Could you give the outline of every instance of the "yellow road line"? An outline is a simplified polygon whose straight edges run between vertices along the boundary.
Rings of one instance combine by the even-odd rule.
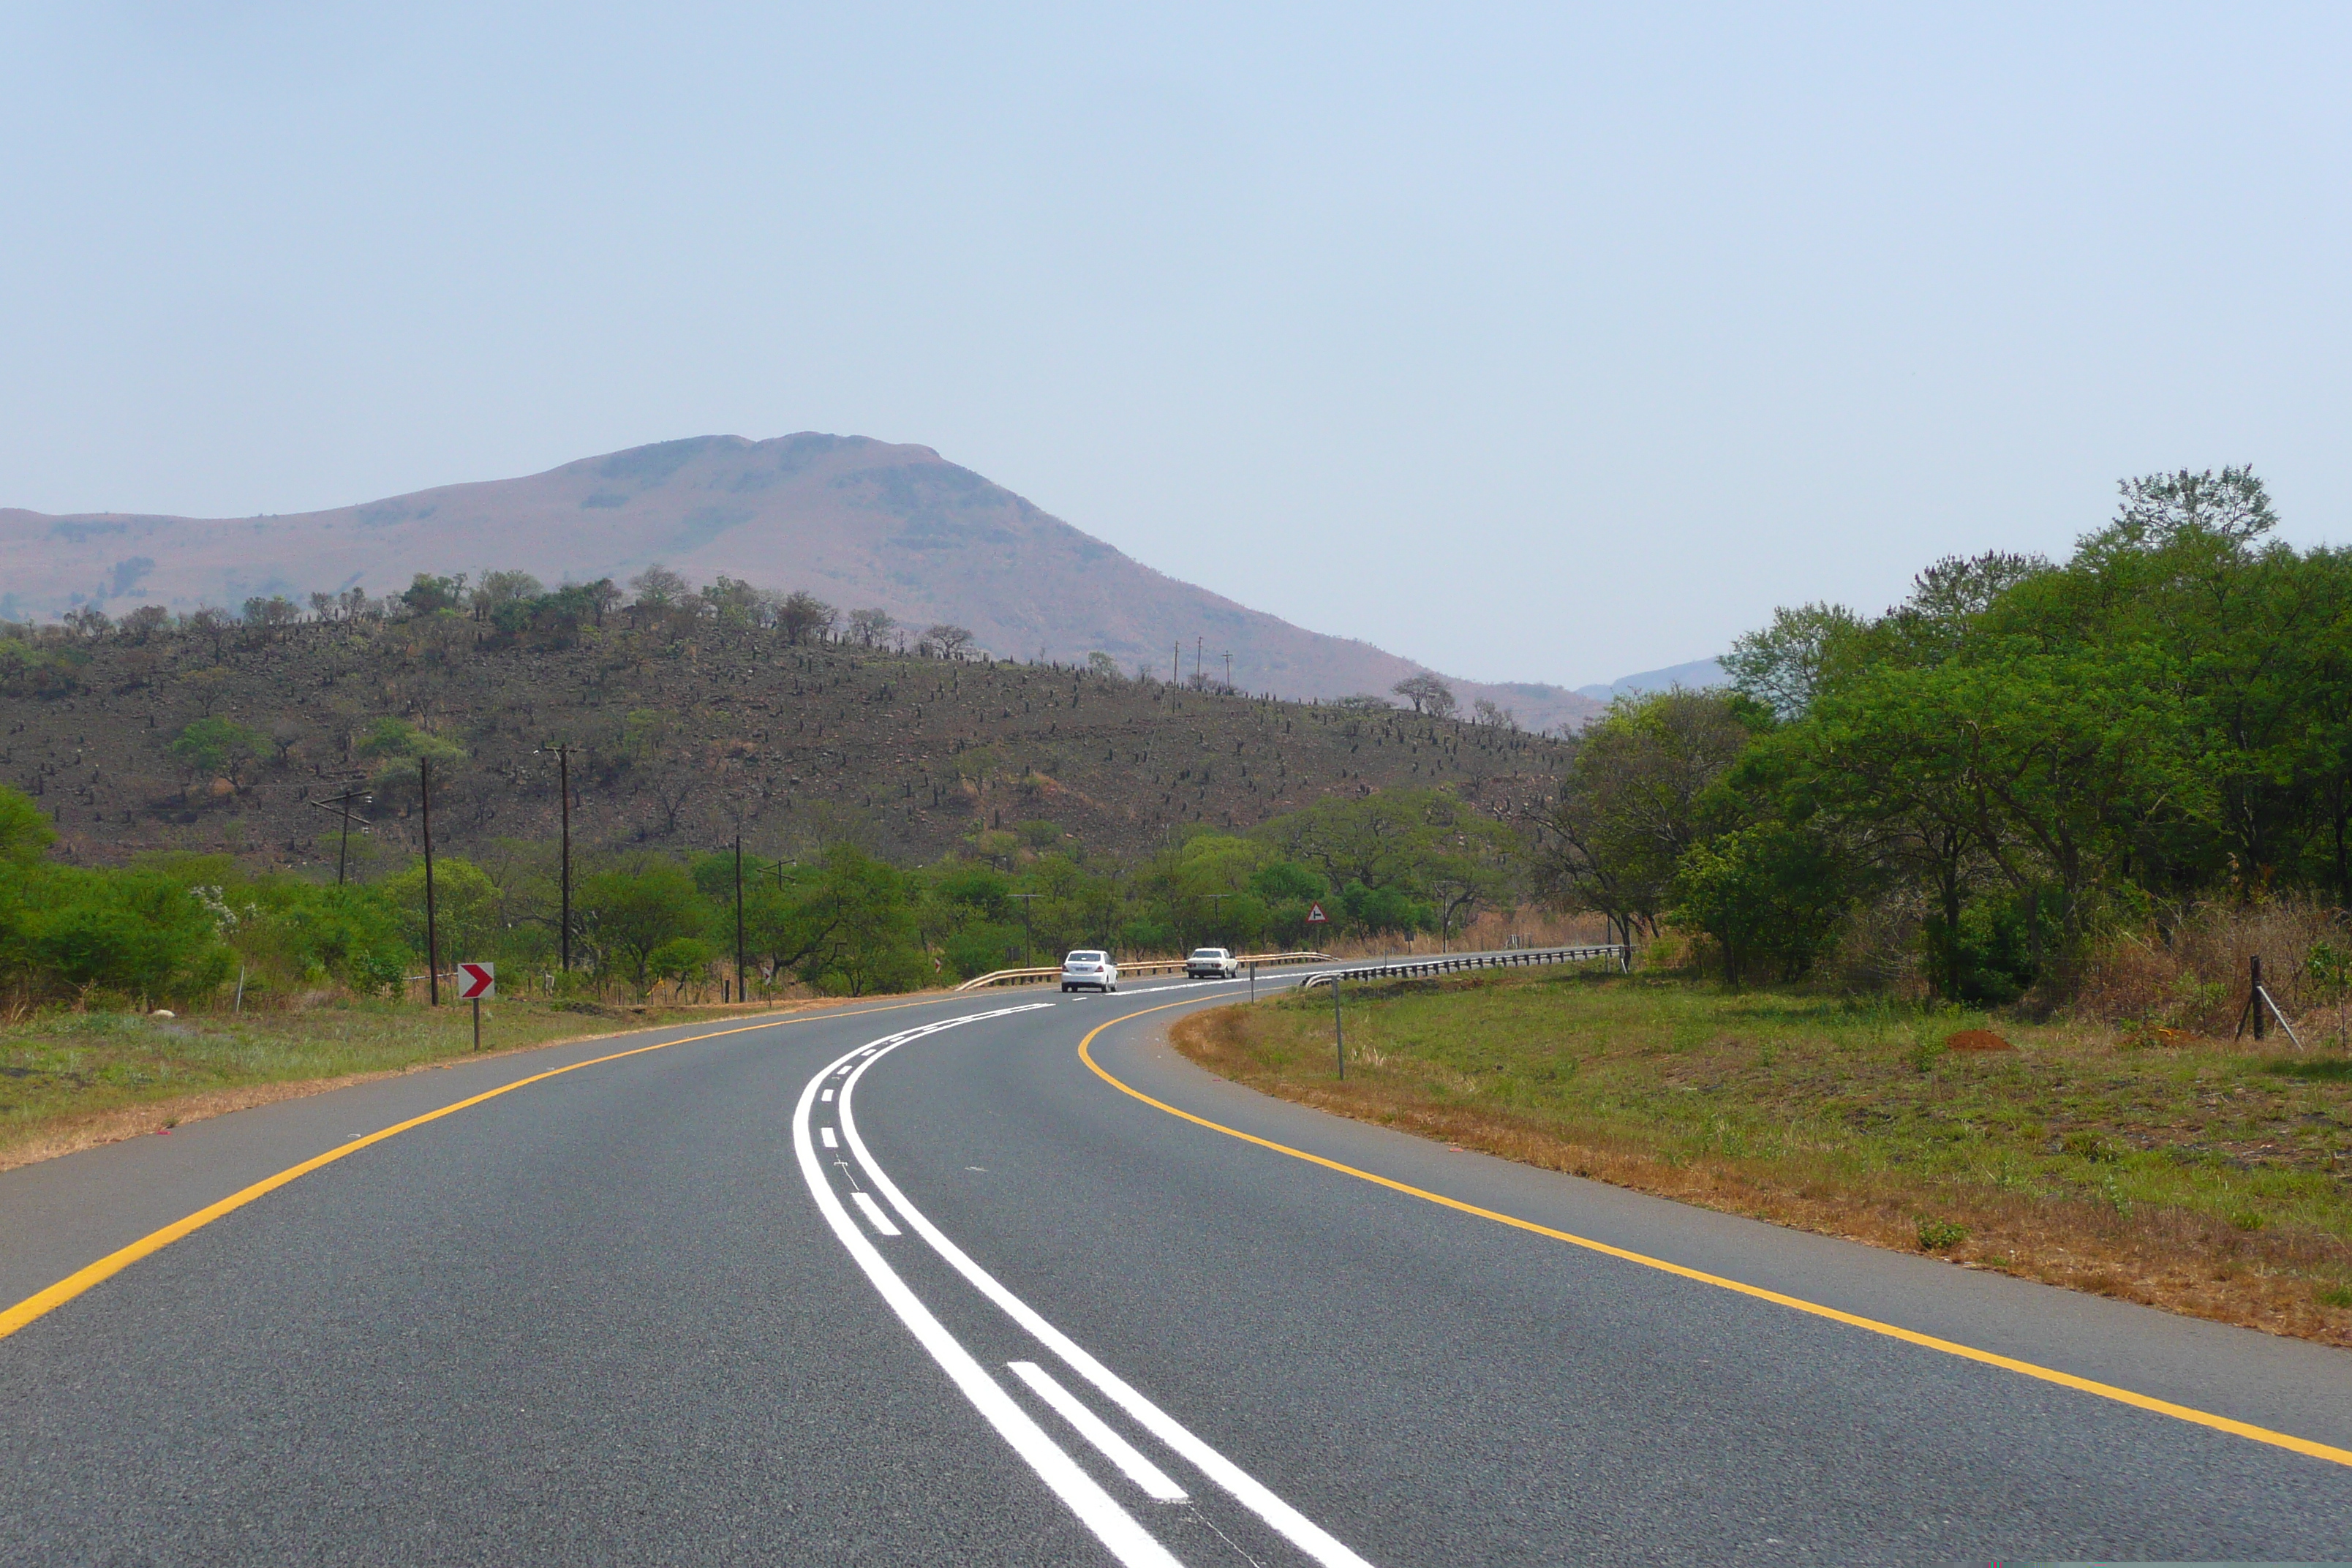
[[[1635,1264],[1919,1346],[2337,1464],[2352,1467],[2352,1451],[2315,1442],[1851,1313],[1572,1234],[1471,1204],[1225,1126],[1169,1104],[1132,1088],[1106,1070],[1090,1053],[1094,1039],[1112,1026],[1186,1003],[1146,1008],[1106,1022],[1084,1036],[1077,1053],[1086,1065],[1110,1086],[1164,1112],[1227,1136],[1448,1208]]]
[[[358,1138],[270,1176],[133,1242],[0,1312],[0,1340],[5,1338],[142,1258],[305,1174],[392,1137],[527,1086],[575,1070],[679,1045],[798,1023],[856,1016],[913,1006],[937,1005],[937,999],[776,1019],[635,1047],[532,1075]]]

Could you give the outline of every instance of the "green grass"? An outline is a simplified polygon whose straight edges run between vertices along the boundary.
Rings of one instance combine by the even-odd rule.
[[[1323,991],[1213,1016],[1178,1034],[1186,1052],[1213,1068],[1270,1091],[1528,1159],[1776,1218],[2080,1282],[2113,1265],[2168,1300],[2221,1283],[2242,1298],[2245,1279],[2294,1277],[2301,1302],[2352,1280],[2352,1063],[2332,1054],[2233,1047],[2224,1041],[2133,1049],[2105,1026],[2022,1024],[1972,1013],[1777,989],[1738,992],[1669,975],[1606,976],[1554,971],[1349,990],[1345,1004],[1350,1073],[1344,1088],[1334,1073],[1330,994]],[[1943,1041],[1961,1028],[1991,1028],[2019,1048],[2003,1052],[1950,1052]]]
[[[135,1013],[47,1013],[0,1028],[0,1164],[75,1124],[126,1109],[254,1086],[395,1070],[468,1054],[472,1047],[470,1008],[434,1008],[388,1002],[352,1002],[296,1012],[211,1013],[166,1020]],[[494,1050],[706,1015],[675,1011],[563,1010],[536,1001],[503,1001],[485,1009],[484,1045]]]

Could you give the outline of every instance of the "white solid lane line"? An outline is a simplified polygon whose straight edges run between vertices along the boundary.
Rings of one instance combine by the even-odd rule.
[[[1073,1370],[1170,1448],[1180,1455],[1324,1568],[1371,1568],[1368,1563],[1119,1378],[984,1270],[916,1208],[873,1158],[858,1133],[853,1109],[854,1093],[866,1070],[916,1035],[887,1042],[846,1080],[838,1110],[841,1133],[869,1180],[901,1218],[971,1285],[1048,1347]]]
[[[897,1237],[902,1234],[898,1227],[893,1224],[869,1194],[863,1191],[856,1191],[851,1194],[854,1201],[877,1232],[886,1237]]]
[[[819,1129],[823,1146],[828,1149],[838,1148],[838,1143],[835,1130],[830,1125]]]
[[[1143,1455],[1034,1362],[1009,1362],[1010,1370],[1150,1496],[1160,1502],[1187,1501],[1187,1494]]]
[[[810,1119],[822,1073],[805,1085],[793,1116],[793,1147],[803,1180],[827,1224],[895,1313],[981,1414],[1121,1563],[1132,1568],[1181,1568],[1179,1563],[1065,1452],[949,1332],[895,1273],[870,1239],[857,1227],[829,1183],[810,1132]],[[900,1037],[891,1044],[944,1028],[1028,1009],[1017,1007],[948,1020]]]

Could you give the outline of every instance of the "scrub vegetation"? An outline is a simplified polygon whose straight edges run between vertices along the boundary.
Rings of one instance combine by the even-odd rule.
[[[2352,1345],[2352,1059],[2339,1054],[2070,1021],[2029,1022],[1977,1010],[1778,985],[1736,991],[1685,973],[1613,975],[1553,971],[1347,988],[1348,1077],[1337,1077],[1330,994],[1324,991],[1187,1017],[1172,1032],[1179,1049],[1211,1070],[1280,1097],[1471,1148],[1687,1202],[2277,1332]]]
[[[230,853],[249,869],[332,870],[342,852],[336,817],[310,803],[373,790],[349,848],[373,875],[421,850],[418,762],[431,763],[436,848],[479,858],[498,840],[553,840],[561,825],[559,745],[568,748],[574,844],[604,852],[648,847],[682,857],[743,838],[762,858],[808,860],[836,841],[902,867],[961,850],[977,836],[1050,820],[1066,845],[1136,858],[1199,826],[1236,833],[1318,801],[1399,789],[1450,788],[1486,815],[1521,819],[1542,808],[1566,752],[1559,740],[1524,733],[1499,712],[1475,723],[1408,711],[1380,699],[1318,705],[1258,698],[1215,681],[1142,677],[1098,655],[1076,667],[983,656],[959,627],[898,628],[878,609],[843,613],[805,593],[771,594],[727,577],[698,589],[657,566],[631,582],[548,589],[519,572],[421,580],[399,595],[254,600],[241,614],[75,611],[61,626],[0,624],[0,779],[38,801],[78,863],[121,864],[138,853]]]

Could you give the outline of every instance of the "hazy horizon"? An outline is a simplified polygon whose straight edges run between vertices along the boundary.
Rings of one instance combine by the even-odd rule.
[[[13,333],[1,351],[0,507],[230,516],[316,510],[687,436],[822,430],[929,446],[1154,567],[1318,631],[1356,637],[1465,678],[1587,685],[1715,655],[1778,605],[1825,597],[1880,609],[1932,558],[1996,547],[2060,553],[2109,515],[2121,476],[2251,461],[2269,482],[2292,541],[2338,539],[2352,487],[2333,459],[2346,413],[2342,73],[2352,19],[2319,6],[2228,16],[2138,8],[1893,15],[1859,8],[1407,12],[800,12],[711,5],[625,13],[312,10],[254,2],[187,12],[150,4],[0,16]]]

